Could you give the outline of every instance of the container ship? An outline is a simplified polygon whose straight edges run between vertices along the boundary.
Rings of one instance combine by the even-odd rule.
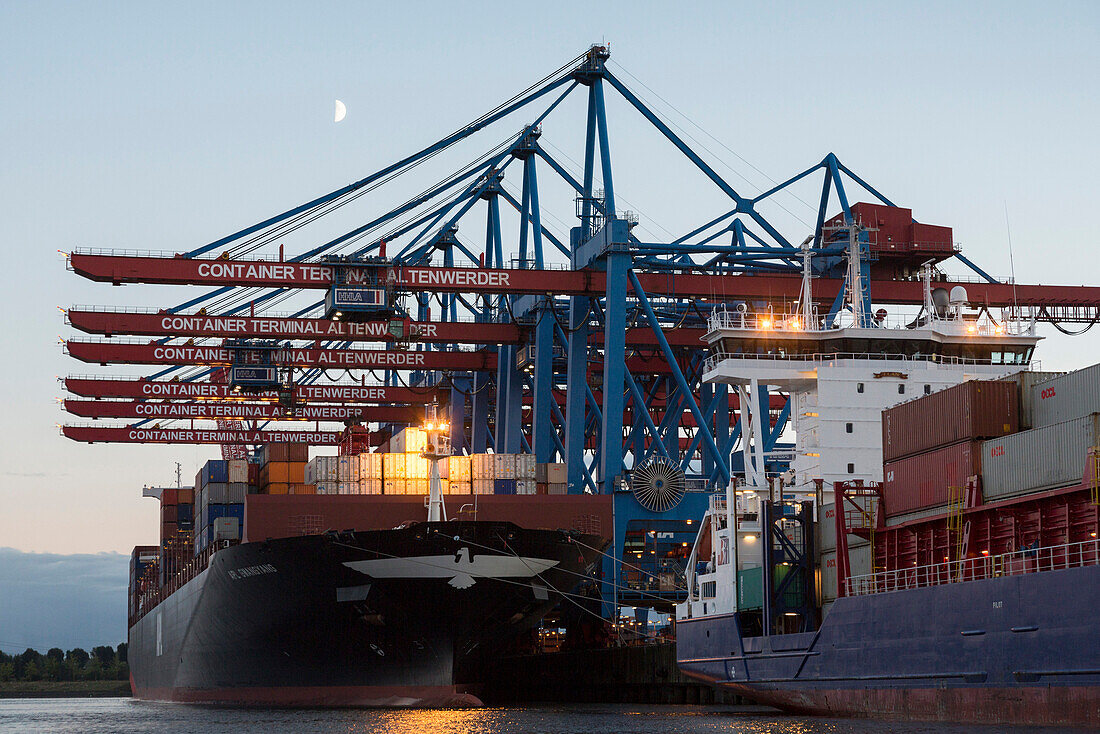
[[[209,461],[197,475],[195,489],[163,488],[148,491],[161,499],[162,546],[136,548],[131,562],[129,657],[133,695],[143,699],[263,706],[479,706],[477,680],[458,681],[456,670],[470,667],[537,623],[593,570],[607,541],[601,534],[571,529],[570,523],[601,511],[597,498],[550,497],[536,517],[531,504],[514,495],[445,495],[439,467],[451,463],[439,447],[447,443],[435,430],[406,429],[402,453],[317,457],[310,462],[294,461],[307,455],[306,445],[265,446],[254,465],[245,460]],[[362,496],[357,493],[384,480],[369,478],[371,462],[396,466],[399,461],[427,474],[428,495]],[[341,474],[362,461],[368,478]],[[488,456],[487,462],[514,463],[517,457]],[[446,500],[472,500],[465,509]]]
[[[705,378],[750,387],[766,384],[790,391],[797,452],[787,471],[769,477],[747,455],[745,477],[710,502],[688,563],[688,599],[677,608],[677,660],[684,673],[771,706],[809,714],[1012,724],[1100,726],[1100,646],[1094,613],[1100,604],[1100,546],[1097,539],[1100,492],[1100,365],[1065,375],[1027,370],[1036,340],[1033,328],[962,320],[952,304],[966,296],[956,293],[926,321],[898,329],[786,328],[781,318],[765,332],[733,315],[713,319],[707,339],[718,347]],[[737,351],[746,342],[760,347],[753,355]]]

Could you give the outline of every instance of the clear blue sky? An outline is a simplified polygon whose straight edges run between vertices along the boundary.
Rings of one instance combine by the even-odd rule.
[[[0,426],[0,546],[61,553],[123,551],[156,538],[156,503],[137,498],[142,483],[169,483],[179,460],[188,479],[213,448],[74,445],[57,436],[59,375],[95,371],[62,355],[56,336],[67,333],[56,306],[73,304],[170,305],[183,299],[178,289],[92,285],[65,271],[58,250],[89,246],[183,251],[360,177],[454,129],[601,40],[611,40],[615,73],[685,127],[658,96],[723,143],[687,128],[724,162],[719,171],[750,193],[768,184],[737,155],[778,180],[810,166],[830,151],[923,221],[953,226],[966,254],[996,274],[1008,274],[1005,206],[1007,202],[1019,281],[1075,284],[1100,282],[1094,214],[1100,165],[1100,3],[986,3],[763,3],[185,3],[170,8],[146,3],[7,2],[0,4],[0,122],[5,344],[0,387],[6,414]],[[617,192],[657,237],[720,212],[722,200],[616,97],[609,98]],[[1053,338],[1039,350],[1045,367],[1070,368],[1100,361],[1100,330],[1074,340]],[[547,123],[543,139],[576,157],[582,119],[575,104]],[[471,158],[525,122],[517,118],[452,159]],[[542,194],[568,227],[573,203],[562,189]],[[345,122],[331,122],[336,97],[348,104]]]

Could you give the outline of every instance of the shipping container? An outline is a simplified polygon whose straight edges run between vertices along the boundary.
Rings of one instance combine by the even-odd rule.
[[[249,483],[249,472],[247,459],[232,459],[227,461],[227,474],[229,483]]]
[[[214,483],[228,483],[228,462],[224,460],[210,460],[200,469],[199,476],[199,486]]]
[[[515,493],[519,495],[533,495],[537,493],[536,483],[534,479],[517,479],[515,482]]]
[[[334,495],[338,494],[338,483],[329,481],[325,481],[321,482],[318,482],[313,485],[315,488],[315,493],[321,495]]]
[[[202,487],[200,491],[200,506],[211,505],[219,505],[228,503],[228,484],[224,483],[211,483]]]
[[[493,493],[501,495],[512,495],[516,494],[516,479],[493,479]]]
[[[383,479],[360,479],[360,494],[377,495],[383,494]]]
[[[179,501],[179,489],[175,488],[164,488],[161,493],[160,501],[161,505],[176,505]]]
[[[836,546],[836,534],[835,503],[817,505],[817,521],[818,527],[817,542],[817,546],[820,551],[835,550]]]
[[[227,503],[243,503],[248,492],[248,483],[231,483],[227,485],[226,500]]]
[[[260,469],[260,482],[261,486],[272,483],[305,483],[305,471],[306,463],[298,462],[269,462]]]
[[[390,451],[397,453],[409,453],[418,454],[422,453],[425,449],[427,441],[427,434],[423,429],[414,427],[409,427],[400,431],[390,439]]]
[[[534,454],[520,454],[515,456],[515,477],[517,480],[522,479],[536,480],[536,463]]]
[[[387,478],[383,480],[383,494],[388,495],[402,495],[406,494],[406,479],[395,479]]]
[[[820,561],[821,596],[824,601],[832,601],[838,597],[838,575],[836,550],[821,552]],[[850,577],[867,575],[871,573],[871,547],[869,543],[849,548]]]
[[[274,495],[279,494],[289,494],[291,484],[287,483],[272,483],[264,486],[262,493]]]
[[[1098,444],[1100,413],[1094,413],[1087,416],[987,441],[982,444],[982,492],[986,502],[1074,484],[1083,480],[1088,450]]]
[[[920,510],[962,502],[969,478],[981,474],[981,442],[967,441],[922,453],[884,464],[883,502],[885,515],[891,517]]]
[[[1015,382],[1018,387],[1019,409],[1019,430],[1026,430],[1036,427],[1034,423],[1034,407],[1032,399],[1034,385],[1065,374],[1062,372],[1023,371],[1001,378],[1001,381]]]
[[[548,483],[547,488],[547,493],[550,495],[563,495],[568,494],[568,485],[565,483]]]
[[[1062,375],[1032,385],[1030,391],[1031,407],[1033,411],[1032,427],[1040,428],[1072,420],[1100,411],[1100,363],[1087,368]]]
[[[567,483],[566,470],[566,465],[563,463],[538,463],[536,470],[536,481],[540,483],[550,484],[551,483]]]
[[[514,480],[516,477],[516,455],[512,454],[502,454],[498,453],[493,455],[493,478],[503,480]]]
[[[406,457],[404,453],[387,453],[383,455],[383,480],[404,480],[406,477]]]
[[[360,470],[359,469],[359,455],[350,455],[346,456],[337,456],[337,474],[336,481],[346,483],[358,482]]]
[[[494,494],[494,480],[488,479],[475,479],[472,481],[473,491],[474,494],[483,495],[490,495]]]
[[[337,482],[337,493],[343,495],[356,495],[360,494],[358,482]]]
[[[472,484],[468,481],[462,482],[452,479],[450,481],[450,494],[473,494],[473,489]]]
[[[177,498],[179,504],[194,504],[195,500],[195,492],[194,488],[188,487],[182,487],[177,490]]]
[[[305,467],[303,473],[303,482],[308,483],[327,482],[336,481],[336,464],[337,457],[333,456],[317,456],[308,462]]]
[[[411,454],[405,454],[405,478],[411,480],[419,480],[428,478],[429,463],[427,459],[421,456],[409,453]]]
[[[309,445],[304,443],[273,443],[260,446],[258,453],[258,464],[262,465],[273,462],[307,462],[309,458]]]
[[[469,483],[472,479],[471,466],[472,461],[472,456],[452,456],[448,458],[450,479],[453,481]]]
[[[316,494],[316,487],[312,484],[300,483],[302,484],[291,484],[288,490],[288,494],[309,495]]]
[[[412,478],[406,480],[406,494],[425,495],[429,494],[428,484],[428,480],[420,478]]]
[[[182,503],[176,506],[177,515],[176,522],[181,525],[186,524],[190,525],[194,520],[195,513],[194,509],[194,505],[187,503]]]
[[[364,453],[359,455],[359,480],[381,480],[383,477],[383,467],[382,463],[383,455],[379,453]]]
[[[178,518],[177,509],[178,505],[172,504],[170,505],[161,505],[161,519],[162,523],[169,522],[175,524]]]
[[[971,380],[886,409],[882,414],[883,454],[884,461],[893,461],[944,446],[960,442],[992,438],[1013,433],[1019,430],[1018,389],[1015,382]]]

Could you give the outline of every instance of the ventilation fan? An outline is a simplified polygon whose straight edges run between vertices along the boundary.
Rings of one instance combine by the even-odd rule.
[[[639,503],[648,510],[655,512],[665,512],[677,506],[685,493],[686,485],[684,473],[676,464],[663,457],[654,457],[644,462],[633,470],[631,480],[632,490]]]

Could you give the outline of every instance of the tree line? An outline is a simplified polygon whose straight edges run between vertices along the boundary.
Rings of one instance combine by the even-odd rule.
[[[78,647],[64,652],[61,648],[51,648],[44,655],[29,647],[22,653],[12,655],[0,652],[0,682],[19,681],[73,681],[96,680],[128,680],[127,643],[120,643],[116,649],[109,646],[99,646],[92,648],[90,652]]]

